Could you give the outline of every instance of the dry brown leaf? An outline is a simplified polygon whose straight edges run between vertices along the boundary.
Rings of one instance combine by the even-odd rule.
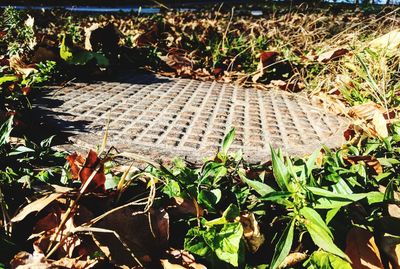
[[[258,81],[264,74],[265,68],[266,68],[274,62],[279,54],[278,52],[272,51],[263,51],[265,52],[261,52],[259,57],[260,59],[258,64],[256,73],[253,75],[252,80],[254,83]]]
[[[307,254],[299,252],[293,252],[295,253],[291,253],[286,257],[285,258],[279,266],[278,268],[281,269],[286,268],[290,268],[303,261],[308,258]]]
[[[171,249],[166,252],[169,256],[167,260],[171,264],[178,264],[182,266],[184,266],[184,268],[201,269],[206,269],[207,267],[201,264],[196,262],[194,256],[187,251],[183,250]]]
[[[383,172],[383,168],[378,160],[373,156],[346,156],[342,158],[351,164],[355,164],[361,161],[365,163],[370,169],[372,169],[375,174],[380,174]]]
[[[76,258],[70,258],[64,257],[60,259],[53,262],[52,265],[58,267],[62,267],[74,269],[85,269],[92,268],[97,262],[97,260],[79,260]]]
[[[346,244],[346,248],[345,252],[349,257],[351,259],[353,268],[356,269],[382,269],[384,268],[380,257],[378,248],[376,244],[372,233],[362,228],[358,227],[353,227],[347,234]]]
[[[61,192],[55,192],[57,193],[52,193],[42,197],[34,201],[27,205],[19,211],[19,213],[10,220],[13,222],[17,222],[21,221],[27,216],[32,213],[37,212],[39,212],[51,203],[62,196],[65,193]]]
[[[42,269],[57,268],[52,266],[49,262],[47,262],[43,254],[39,253],[35,253],[31,254],[27,252],[22,251],[22,252],[17,253],[11,261],[10,264],[12,269]]]
[[[93,178],[89,185],[88,190],[104,190],[105,177],[104,170],[104,164],[101,163],[102,161],[98,156],[96,152],[91,149],[85,159],[81,154],[74,153],[66,157],[69,163],[71,168],[71,172],[73,179],[79,179],[82,183],[83,186],[95,170],[100,163],[100,167]]]
[[[85,44],[84,48],[89,51],[92,51],[93,49],[91,44],[90,39],[92,32],[100,27],[100,25],[99,23],[95,23],[90,26],[91,27],[86,27],[84,28],[85,36]]]
[[[318,56],[317,61],[320,62],[325,63],[329,61],[341,58],[343,56],[349,52],[349,50],[344,48],[336,48],[321,54]]]
[[[174,264],[170,263],[167,259],[161,259],[160,261],[164,269],[186,269],[186,268],[178,264]]]
[[[9,59],[10,65],[10,67],[16,71],[18,73],[24,76],[24,77],[28,77],[31,73],[33,73],[37,71],[36,66],[35,64],[29,65],[25,64],[18,56],[13,56]]]
[[[265,239],[264,235],[260,232],[260,229],[257,221],[253,213],[243,213],[240,217],[240,221],[244,229],[244,235],[245,241],[248,247],[252,253],[255,253],[263,243],[264,243]]]
[[[367,103],[351,107],[348,112],[349,116],[355,117],[366,120],[372,120],[376,112],[380,112],[384,114],[385,110],[377,104],[371,101]]]
[[[171,211],[172,214],[190,214],[196,217],[199,212],[199,217],[203,215],[203,209],[199,207],[199,211],[198,213],[196,207],[196,206],[192,200],[185,199],[180,197],[174,197],[172,201],[172,205],[168,207],[168,211]]]
[[[400,218],[400,205],[396,204],[389,204],[388,207],[388,211],[389,215],[393,217]]]

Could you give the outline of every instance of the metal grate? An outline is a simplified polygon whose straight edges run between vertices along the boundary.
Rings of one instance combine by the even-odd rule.
[[[226,134],[232,127],[236,127],[236,139],[232,147],[233,150],[242,149],[248,160],[255,161],[262,161],[269,157],[269,145],[280,147],[288,153],[300,155],[309,153],[323,143],[334,148],[342,143],[342,136],[346,121],[317,107],[313,107],[305,97],[276,90],[264,91],[215,82],[205,82],[187,79],[173,79],[150,75],[138,75],[123,78],[118,82],[98,82],[90,84],[79,83],[51,92],[50,100],[57,101],[61,104],[51,109],[61,121],[67,121],[76,134],[70,139],[83,147],[93,147],[102,142],[101,138],[104,133],[106,123],[109,117],[109,142],[120,150],[133,153],[148,154],[157,158],[168,159],[177,155],[196,162],[216,152]]]

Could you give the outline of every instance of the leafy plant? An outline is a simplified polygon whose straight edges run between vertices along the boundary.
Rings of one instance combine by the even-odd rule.
[[[5,33],[0,42],[1,53],[9,56],[18,55],[22,56],[32,50],[36,42],[33,27],[34,19],[25,13],[24,11],[18,10],[12,7],[6,7],[3,12],[3,18],[0,23],[0,30]]]

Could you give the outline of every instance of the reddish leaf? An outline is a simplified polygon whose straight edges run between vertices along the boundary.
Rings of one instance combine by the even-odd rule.
[[[85,183],[96,169],[96,166],[100,164],[100,166],[88,188],[88,190],[93,190],[100,189],[104,190],[105,177],[104,170],[104,166],[101,162],[101,160],[98,156],[96,152],[92,150],[90,150],[86,159],[82,157],[82,155],[75,153],[67,157],[71,167],[71,172],[73,179],[79,179],[82,183],[83,186]]]
[[[327,52],[323,53],[318,56],[318,62],[322,62],[325,63],[329,61],[337,59],[343,56],[349,52],[349,50],[342,48],[338,49],[334,49]]]
[[[355,164],[362,161],[363,162],[376,174],[381,174],[383,171],[383,169],[379,161],[373,156],[346,156],[348,157],[344,157],[343,159],[351,164]]]
[[[21,90],[22,94],[24,95],[28,95],[31,90],[31,87],[27,86],[28,87],[23,87]]]
[[[373,237],[372,233],[362,228],[357,227],[353,227],[347,235],[346,248],[345,252],[350,258],[352,262],[352,267],[355,269],[379,269],[383,268],[378,248]]]

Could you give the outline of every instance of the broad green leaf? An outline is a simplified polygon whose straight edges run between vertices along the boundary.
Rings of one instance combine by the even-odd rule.
[[[235,134],[235,128],[232,128],[225,137],[222,144],[221,150],[221,154],[224,156],[226,156],[230,147],[234,140]]]
[[[288,182],[290,175],[283,161],[282,160],[274,150],[271,146],[271,150],[272,166],[275,179],[279,187],[284,191],[288,190]]]
[[[330,229],[325,225],[324,224],[320,225],[321,221],[315,221],[312,219],[305,219],[303,223],[310,235],[314,243],[319,247],[326,251],[336,255],[349,261],[349,259],[345,253],[339,248],[335,245],[332,238],[331,233],[325,232]]]
[[[244,250],[240,251],[240,247],[243,234],[243,228],[240,222],[235,223],[231,223],[225,224],[221,230],[217,234],[215,241],[214,249],[216,254],[219,259],[228,263],[236,267],[240,266],[239,265],[240,256],[244,255],[243,251]]]
[[[215,230],[201,231],[199,227],[195,227],[190,229],[186,235],[184,242],[184,249],[194,254],[201,256],[206,256],[212,250],[206,242],[204,237],[204,233],[211,233]],[[215,235],[215,231],[212,235],[213,236]]]
[[[180,187],[178,182],[174,180],[169,180],[165,186],[164,187],[162,191],[167,195],[171,198],[175,197],[179,197],[181,194]]]
[[[0,147],[1,147],[9,141],[10,134],[12,130],[13,116],[10,116],[0,127]]]
[[[18,147],[11,152],[10,151],[9,156],[20,155],[20,154],[29,153],[35,152],[35,150],[27,147],[25,146],[20,146]]]
[[[106,175],[105,188],[107,190],[116,188],[118,184],[119,180],[119,178],[115,176],[112,176],[114,175],[110,173]]]
[[[6,75],[8,76],[4,76],[0,77],[0,85],[2,85],[4,83],[9,82],[13,82],[18,81],[18,77],[16,76]]]
[[[197,199],[200,204],[205,205],[208,209],[213,210],[214,210],[215,205],[217,204],[221,197],[221,191],[218,189],[216,189],[211,191],[207,190],[201,190],[198,195],[197,198]]]
[[[223,212],[223,217],[227,219],[228,220],[233,220],[240,215],[240,211],[238,207],[236,205],[232,204],[230,205],[229,205],[227,209]]]
[[[96,61],[98,66],[101,67],[105,67],[109,66],[109,61],[107,57],[102,54],[98,53],[93,53],[93,56]]]
[[[215,219],[208,221],[204,222],[207,227],[211,227],[217,225],[227,224],[229,222],[233,221],[240,215],[240,211],[238,207],[236,205],[232,204],[230,204],[226,210],[225,210],[220,218]]]
[[[279,266],[287,256],[289,253],[291,249],[293,241],[294,233],[294,229],[295,219],[292,219],[292,220],[285,229],[278,242],[275,248],[275,252],[271,262],[271,269],[274,269],[279,267]]]

